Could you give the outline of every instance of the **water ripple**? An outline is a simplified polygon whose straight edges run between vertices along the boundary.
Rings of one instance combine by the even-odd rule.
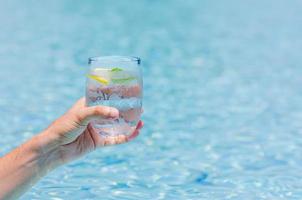
[[[195,0],[182,1],[178,0],[156,1],[143,0],[125,1],[82,1],[56,0],[44,2],[11,0],[1,5],[0,12],[0,59],[1,97],[0,101],[1,127],[0,154],[2,155],[44,129],[53,120],[65,112],[75,100],[84,95],[86,63],[89,56],[117,54],[142,56],[144,80],[144,127],[139,138],[127,144],[97,150],[84,158],[56,170],[25,195],[23,199],[211,199],[275,199],[301,199],[302,132],[301,55],[301,0],[285,1],[242,1],[236,0],[216,2],[208,0],[201,1]]]

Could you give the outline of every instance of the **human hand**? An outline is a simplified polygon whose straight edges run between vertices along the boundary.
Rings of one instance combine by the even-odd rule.
[[[85,97],[76,102],[70,110],[51,124],[39,137],[41,151],[46,155],[50,152],[54,152],[55,156],[50,156],[54,158],[56,165],[60,165],[79,157],[99,147],[124,143],[134,139],[138,134],[143,125],[143,124],[140,120],[134,131],[129,135],[123,135],[102,137],[97,133],[89,122],[95,119],[116,119],[120,115],[126,118],[136,118],[140,112],[136,111],[119,113],[117,109],[111,107],[99,106],[87,107],[85,104]]]
[[[58,166],[81,156],[99,147],[110,145],[125,143],[135,138],[144,124],[140,120],[133,132],[129,136],[121,135],[110,137],[102,137],[97,133],[89,122],[94,119],[114,119],[120,116],[126,120],[138,119],[140,115],[141,111],[136,109],[119,113],[118,109],[102,106],[89,107],[85,106],[85,99],[81,98],[68,112],[54,122],[45,130],[3,157],[0,157],[0,199],[16,199],[21,195],[37,181],[51,170]]]

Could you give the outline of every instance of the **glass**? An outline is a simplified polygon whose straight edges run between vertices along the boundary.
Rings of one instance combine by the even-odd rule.
[[[106,56],[102,57],[97,57],[89,58],[89,64],[90,68],[86,80],[86,102],[87,106],[94,106],[99,105],[115,107],[119,110],[119,119],[102,119],[94,120],[91,122],[94,128],[101,136],[129,135],[134,131],[136,126],[140,119],[142,106],[142,92],[143,88],[142,73],[140,65],[141,62],[139,57],[115,56]]]

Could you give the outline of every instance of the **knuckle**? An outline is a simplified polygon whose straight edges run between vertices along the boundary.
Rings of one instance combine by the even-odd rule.
[[[102,107],[98,106],[96,107],[95,108],[93,114],[96,115],[98,115],[102,114],[103,110]]]
[[[74,118],[74,121],[80,122],[84,120],[85,117],[84,117],[82,113],[77,113],[79,114],[75,114],[73,120]]]

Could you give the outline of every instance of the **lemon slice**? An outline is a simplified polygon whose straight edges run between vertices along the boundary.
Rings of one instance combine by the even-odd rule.
[[[110,71],[110,69],[104,68],[99,67],[99,68],[92,69],[94,70],[92,71],[99,72],[104,71],[102,72],[106,71]]]
[[[104,68],[98,67],[100,68],[95,68],[92,73],[93,74],[88,75],[89,78],[97,81],[102,84],[107,85],[111,82],[114,84],[125,84],[130,82],[136,79],[136,77],[128,71],[124,71],[123,69],[116,67],[109,69],[111,68]]]
[[[106,79],[102,77],[94,75],[88,75],[89,78],[97,81],[105,85],[108,85],[109,83],[110,82]]]
[[[110,72],[111,72],[111,82],[115,84],[123,84],[128,83],[136,79],[136,77],[132,76],[131,77],[132,73],[131,72],[126,70],[125,72],[123,69],[115,67],[116,68],[112,68]]]

